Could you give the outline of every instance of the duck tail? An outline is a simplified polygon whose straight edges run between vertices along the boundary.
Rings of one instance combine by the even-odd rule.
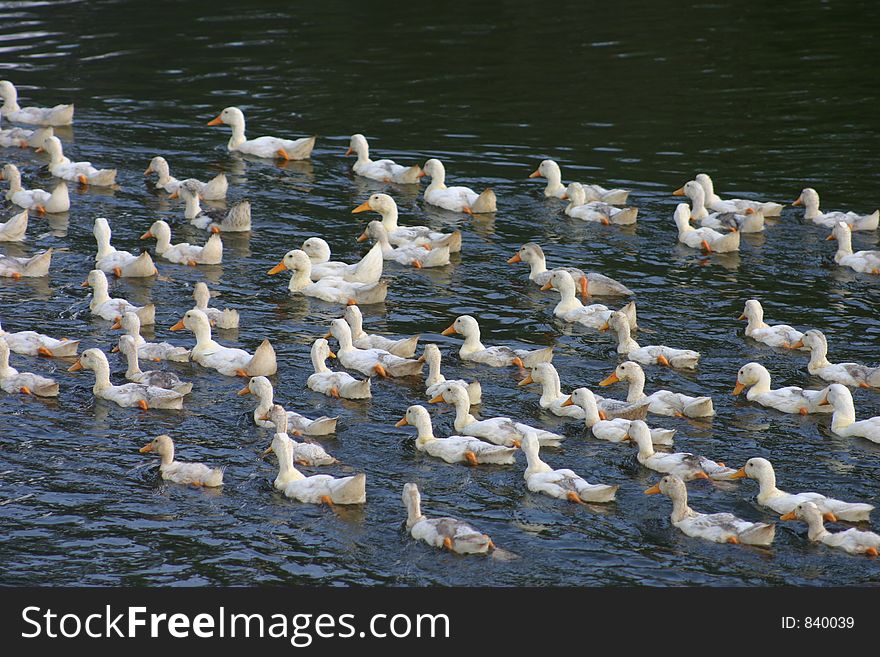
[[[476,214],[483,213],[493,213],[497,211],[497,199],[495,193],[491,188],[487,188],[480,194],[476,200],[470,207],[471,211]]]

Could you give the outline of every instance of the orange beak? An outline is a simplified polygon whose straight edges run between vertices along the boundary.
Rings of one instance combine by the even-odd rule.
[[[418,177],[419,178],[425,177],[427,175],[425,171],[424,170],[420,170]]]
[[[175,199],[179,198],[179,191],[175,190],[175,191],[171,193],[168,197],[170,199]]]
[[[553,282],[549,281],[543,285],[540,289],[542,291],[547,291],[552,289],[552,283]]]
[[[746,478],[747,476],[744,467],[743,467],[738,470],[734,474],[730,476],[730,479],[737,479]]]
[[[738,318],[738,320],[746,320],[748,319],[745,313],[742,313]]]
[[[352,210],[352,214],[362,213],[363,212],[372,210],[371,205],[370,207],[369,201],[365,201],[358,206]]]
[[[150,232],[152,231],[148,231],[143,234],[142,234],[140,238],[141,240],[148,239],[153,237],[153,234]]]
[[[402,417],[397,423],[396,421],[395,427],[399,427],[406,426],[409,424],[406,418],[407,417]]]
[[[542,177],[542,175],[539,169],[537,169],[529,175],[529,178],[535,178]]]
[[[182,319],[176,323],[172,326],[170,328],[171,331],[179,331],[185,329],[185,325]]]
[[[571,406],[573,405],[572,397],[570,395],[561,405],[562,407]]]
[[[237,395],[240,396],[245,396],[251,394],[250,390],[249,385],[237,391]]]
[[[351,147],[347,147],[349,148],[346,151],[345,156],[349,156],[354,152],[352,148]]]
[[[620,381],[615,371],[613,373],[599,383],[600,386],[605,387]]]
[[[139,453],[148,453],[153,451],[153,445],[154,444],[150,443],[146,445],[139,449]]]
[[[797,349],[801,348],[805,345],[804,344],[802,339],[799,339],[798,341],[790,345],[791,350],[792,349]]]
[[[221,116],[222,115],[218,115],[218,116],[207,123],[208,126],[214,126],[223,124],[223,122]]]
[[[78,359],[74,364],[69,367],[67,371],[70,372],[74,372],[79,371],[83,369],[83,364],[82,366],[81,360]]]
[[[337,357],[337,355],[332,351],[328,351],[328,357],[332,359],[336,359]]]
[[[86,280],[81,283],[81,287],[89,287],[89,283],[88,280]]]
[[[122,328],[121,321],[121,317],[116,317],[112,326],[111,325],[111,330],[118,330]]]
[[[785,521],[789,521],[798,520],[794,511],[790,512],[785,514],[781,516],[780,515],[780,520]]]
[[[513,264],[521,262],[522,260],[519,253],[516,253],[516,254],[507,260],[507,264]]]
[[[834,234],[832,233],[825,238],[826,241],[831,241],[836,240],[836,238]]]
[[[524,379],[520,381],[517,385],[521,387],[522,386],[528,385],[534,383],[534,381],[530,373]]]
[[[796,200],[792,202],[793,207],[794,206],[798,206],[803,204],[802,196],[799,196]]]
[[[660,484],[656,484],[643,492],[646,495],[651,495],[660,494],[661,492],[659,485]]]
[[[741,394],[743,390],[744,390],[746,386],[738,381],[737,382],[732,392],[734,396]]]
[[[429,403],[433,404],[445,402],[445,401],[442,395],[439,395],[429,400]]]
[[[441,332],[441,335],[447,336],[450,335],[455,334],[458,332],[455,328],[454,324],[448,327]]]
[[[604,324],[597,329],[601,332],[604,332],[610,330],[610,326],[607,320]]]
[[[275,275],[284,271],[287,269],[283,261],[282,261],[266,272],[270,275]]]
[[[357,237],[357,242],[363,242],[367,240],[368,239],[368,235],[366,231],[364,231],[361,235]]]
[[[684,187],[680,187],[679,189],[675,190],[672,194],[675,196],[684,196],[685,194]]]
[[[149,175],[153,171],[151,166],[148,166],[146,170],[144,171],[143,175]],[[0,179],[2,179],[2,174],[0,174]]]

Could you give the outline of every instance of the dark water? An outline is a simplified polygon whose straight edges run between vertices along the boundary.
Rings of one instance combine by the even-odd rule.
[[[275,465],[257,458],[272,436],[250,422],[251,401],[233,395],[242,383],[189,365],[170,365],[196,385],[182,412],[137,411],[93,402],[90,374],[66,374],[67,364],[12,356],[19,368],[55,375],[63,387],[57,402],[3,395],[0,404],[0,581],[6,584],[247,584],[262,583],[680,585],[866,584],[880,582],[877,563],[807,543],[803,524],[784,523],[771,550],[708,544],[670,528],[668,500],[641,495],[657,477],[638,466],[630,449],[583,438],[583,427],[541,414],[535,392],[516,387],[516,372],[459,364],[456,340],[437,335],[459,313],[478,315],[489,343],[554,344],[564,388],[597,384],[617,360],[609,337],[554,321],[555,295],[541,293],[504,260],[525,240],[542,242],[552,263],[577,265],[610,274],[636,290],[645,341],[697,348],[704,356],[697,374],[648,369],[648,386],[714,396],[718,416],[708,423],[656,418],[655,423],[678,428],[676,446],[738,465],[757,454],[773,459],[781,487],[876,503],[880,492],[880,446],[830,434],[830,418],[787,416],[730,397],[738,367],[752,359],[766,364],[776,384],[816,387],[803,358],[744,340],[737,317],[746,298],[761,298],[770,321],[819,328],[829,336],[832,360],[878,363],[878,281],[834,266],[824,230],[805,223],[791,207],[760,236],[745,236],[741,254],[704,261],[675,243],[670,192],[701,170],[712,173],[719,193],[791,202],[805,185],[818,188],[824,208],[871,211],[878,205],[878,46],[875,3],[702,3],[687,7],[636,1],[624,9],[571,3],[461,7],[449,13],[397,2],[386,12],[355,6],[320,5],[200,11],[186,3],[0,3],[0,77],[14,80],[27,103],[77,102],[76,126],[63,135],[68,156],[119,169],[119,191],[75,194],[68,224],[34,219],[25,244],[0,246],[9,255],[59,247],[48,280],[0,281],[3,326],[83,338],[83,347],[111,347],[108,323],[90,318],[81,282],[95,252],[90,229],[95,216],[108,216],[119,248],[138,249],[137,237],[158,217],[180,217],[182,207],[156,196],[140,176],[152,155],[163,154],[179,177],[230,174],[230,199],[251,198],[255,230],[227,240],[223,266],[193,269],[157,262],[167,280],[115,282],[112,294],[158,305],[156,337],[190,346],[192,336],[167,330],[191,304],[191,284],[202,279],[223,295],[214,303],[241,309],[242,329],[219,340],[252,350],[267,335],[278,350],[277,399],[293,410],[341,415],[339,433],[324,445],[346,465],[329,472],[366,471],[369,501],[362,509],[334,511],[290,502],[271,489]],[[464,250],[451,267],[427,272],[387,265],[392,291],[386,304],[365,309],[368,331],[422,335],[443,346],[446,376],[480,377],[484,387],[483,416],[507,414],[565,432],[565,448],[544,454],[550,463],[620,487],[618,502],[601,509],[579,508],[525,491],[522,466],[473,469],[444,464],[415,452],[411,432],[392,428],[409,403],[426,401],[417,382],[377,381],[371,402],[337,402],[306,390],[309,345],[340,309],[288,294],[285,281],[264,275],[285,251],[313,235],[325,235],[337,256],[350,261],[365,249],[354,240],[363,222],[348,212],[381,185],[353,178],[343,153],[352,132],[366,133],[375,154],[411,164],[440,156],[454,182],[497,190],[498,216],[476,219],[427,208],[413,190],[391,189],[401,208],[401,222],[464,230]],[[548,155],[560,161],[565,177],[630,188],[641,217],[632,231],[572,221],[525,176]],[[467,518],[520,560],[461,559],[414,542],[403,532],[400,490],[406,480],[420,483],[427,513]],[[244,108],[251,134],[320,135],[313,159],[284,168],[227,154],[228,131],[203,125],[228,104]],[[225,487],[218,493],[162,484],[154,461],[136,450],[160,431],[173,435],[181,458],[228,465]],[[754,481],[716,487],[700,481],[689,487],[694,508],[771,520],[754,502]],[[7,149],[0,156],[21,166],[27,186],[43,184],[40,155]],[[855,390],[859,418],[880,414],[880,395]],[[438,436],[450,431],[452,414],[432,406]],[[859,233],[855,248],[877,248],[877,235]],[[203,240],[203,234],[180,227],[174,239]]]

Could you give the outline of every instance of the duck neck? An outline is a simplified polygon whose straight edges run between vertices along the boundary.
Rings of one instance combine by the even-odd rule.
[[[100,259],[112,254],[117,250],[111,245],[111,234],[109,230],[100,229],[95,234],[96,241],[98,250],[96,259]]]
[[[565,187],[561,181],[561,170],[557,167],[555,167],[550,170],[546,176],[547,182],[544,192],[545,196],[556,196],[565,191]]]
[[[211,331],[210,324],[206,322],[204,323],[200,322],[192,329],[196,339],[196,349],[203,349],[214,344]]]
[[[395,232],[399,228],[398,221],[398,209],[396,204],[392,207],[384,208],[380,213],[382,224],[389,233]]]
[[[266,391],[251,391],[257,402],[257,406],[254,412],[255,417],[262,417],[267,415],[273,404],[274,400],[274,391],[270,389]]]
[[[558,289],[561,296],[561,299],[556,306],[554,310],[555,313],[561,313],[584,307],[582,303],[576,296],[574,287],[569,285],[564,285]]]
[[[426,193],[430,191],[438,191],[446,189],[445,180],[445,170],[441,168],[438,171],[436,166],[432,176],[430,185],[426,189]]]
[[[312,283],[310,276],[311,272],[309,267],[301,266],[292,272],[288,287],[290,291],[299,291]]]
[[[246,125],[243,117],[240,122],[229,124],[232,130],[232,134],[228,142],[228,149],[233,150],[237,148],[246,141],[245,130]]]
[[[173,444],[169,444],[160,454],[160,467],[166,467],[172,464],[174,461],[175,452]]]
[[[346,318],[346,320],[349,325],[353,339],[358,339],[367,336],[363,329],[362,322],[362,316],[356,312],[352,312]]]
[[[838,243],[838,247],[834,258],[838,261],[843,257],[853,255],[851,231],[846,230],[844,231],[839,231],[840,235],[837,239]]]
[[[478,330],[465,336],[463,343],[459,351],[460,355],[465,355],[486,349],[480,340],[480,334]]]
[[[59,145],[49,149],[50,160],[49,167],[51,168],[59,165],[68,163],[69,159],[64,156],[63,150]]]
[[[356,165],[368,165],[372,163],[372,161],[369,156],[369,147],[367,143],[363,142],[359,142],[355,148],[355,150],[357,157],[356,161]]]
[[[758,498],[759,502],[776,496],[782,493],[776,486],[775,472],[771,471],[767,472],[763,472],[758,479],[759,489]]]
[[[682,521],[691,514],[691,510],[688,504],[686,489],[684,492],[672,496],[672,504],[671,521],[674,523]]]
[[[542,392],[540,400],[542,405],[548,405],[558,400],[562,397],[561,384],[559,378],[558,373],[552,370],[547,369],[542,380]]]
[[[304,475],[295,468],[289,446],[291,441],[286,434],[277,434],[273,440],[273,449],[278,460],[279,472],[274,482],[275,488],[282,488],[290,482],[305,479]]]
[[[702,187],[698,187],[695,194],[691,199],[692,204],[691,211],[692,216],[697,219],[701,219],[708,215],[708,212],[705,206],[706,200],[705,194],[702,189]],[[693,228],[689,225],[688,223],[689,228]]]
[[[823,519],[819,513],[811,515],[807,520],[808,528],[808,538],[812,541],[821,541],[826,536],[830,534],[824,527]]]
[[[90,303],[90,308],[93,309],[110,300],[106,279],[104,279],[99,281],[96,285],[92,287],[92,300]]]
[[[823,214],[820,210],[819,199],[811,196],[804,202],[805,208],[805,213],[804,215],[805,219],[812,219],[820,216]]]
[[[747,399],[751,400],[756,396],[771,391],[771,378],[769,372],[765,369],[759,370],[758,377],[755,383],[751,386],[746,395]]]
[[[9,189],[7,193],[7,199],[11,199],[12,195],[23,190],[20,172],[15,166],[10,166],[8,170],[8,175],[6,176],[9,183]]]
[[[842,429],[852,424],[856,421],[855,407],[851,397],[847,399],[838,400],[838,402],[834,407],[834,411],[832,417],[832,430],[837,430]]]
[[[422,447],[428,442],[437,439],[434,435],[430,420],[430,418],[426,417],[424,418],[419,418],[416,424],[417,434],[417,444]]]
[[[625,354],[640,348],[639,344],[632,338],[630,328],[628,322],[620,322],[616,328],[618,343],[617,352]]]
[[[93,387],[93,393],[97,395],[101,392],[112,387],[110,379],[110,374],[109,365],[105,362],[98,362],[93,369],[93,372],[95,376],[95,383]]]
[[[454,401],[455,415],[454,426],[457,431],[461,431],[467,426],[477,421],[475,417],[469,413],[469,407],[470,409],[469,401],[465,395],[457,395]]]
[[[0,378],[5,378],[17,374],[17,370],[9,366],[9,349],[3,349],[0,353]]]
[[[529,263],[530,268],[529,279],[534,281],[539,276],[547,271],[545,256],[541,255],[531,256]]]
[[[129,380],[140,377],[143,373],[139,366],[138,353],[136,345],[126,352],[127,364],[127,370],[124,376]]]
[[[525,471],[526,479],[531,475],[540,473],[551,472],[552,468],[540,458],[538,446],[536,444],[533,449],[524,449],[527,461],[527,467]]]
[[[591,428],[601,421],[597,405],[594,403],[588,403],[581,406],[585,413],[585,425],[587,428]]]
[[[20,107],[17,101],[17,91],[15,88],[8,90],[4,98],[4,102],[1,109],[4,113],[20,111]]]
[[[443,382],[446,380],[441,371],[441,359],[439,355],[436,357],[431,357],[427,359],[429,371],[426,380],[426,388]]]
[[[418,499],[412,497],[408,497],[406,506],[407,510],[407,518],[406,525],[409,530],[416,524],[422,520],[424,520],[424,516],[421,514],[420,507],[420,503]]]
[[[638,452],[638,458],[640,461],[648,458],[656,454],[649,433],[646,439],[641,439],[637,440]]]
[[[635,375],[627,380],[629,385],[627,395],[627,401],[633,403],[641,400],[646,396],[644,392],[645,379],[643,373],[641,376]]]
[[[821,342],[810,349],[810,360],[808,364],[808,372],[813,373],[817,370],[831,366],[830,362],[827,358],[827,345]]]
[[[314,348],[311,353],[311,360],[315,373],[325,373],[331,371],[326,364],[326,359]]]
[[[747,318],[746,334],[749,335],[755,330],[769,328],[769,325],[763,321],[763,312],[753,311]]]
[[[185,208],[185,219],[192,219],[199,215],[202,211],[199,199],[198,194],[184,194]]]
[[[171,239],[170,230],[161,230],[155,234],[156,242],[156,248],[155,246],[156,253],[160,255],[166,252],[171,246]]]
[[[340,331],[340,335],[336,336],[339,344],[339,352],[343,352],[350,351],[354,349],[353,343],[353,339],[350,331]]]

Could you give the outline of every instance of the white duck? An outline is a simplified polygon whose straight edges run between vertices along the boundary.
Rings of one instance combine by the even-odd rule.
[[[586,306],[576,297],[576,288],[574,279],[569,272],[563,269],[557,269],[552,272],[547,282],[540,289],[545,291],[553,288],[560,293],[561,298],[553,310],[553,314],[564,321],[571,323],[578,323],[589,328],[598,329],[606,325],[614,311],[602,304],[593,304]],[[618,311],[626,315],[631,326],[635,326],[637,322],[636,307],[635,302],[630,302]]]
[[[220,309],[208,306],[212,293],[204,282],[198,282],[194,285],[193,296],[195,303],[195,308],[205,313],[208,317],[212,326],[221,329],[235,329],[239,327],[239,312],[235,309],[228,308]]]
[[[674,475],[666,475],[658,483],[643,492],[647,495],[663,494],[670,498],[673,504],[671,522],[687,536],[700,538],[718,543],[724,543],[769,546],[775,537],[775,525],[745,521],[729,513],[704,514],[694,511],[688,504],[687,488],[682,479]]]
[[[804,334],[790,326],[782,324],[774,325],[768,325],[764,320],[764,310],[759,300],[751,299],[746,301],[743,311],[738,319],[748,321],[745,331],[746,336],[773,347],[793,348],[792,345],[802,340]]]
[[[838,246],[834,258],[835,262],[859,272],[874,274],[880,274],[880,250],[864,250],[853,253],[852,246],[852,232],[850,226],[842,222],[838,222],[826,240],[837,240]]]
[[[346,372],[332,371],[326,366],[326,359],[336,357],[329,347],[327,340],[319,337],[312,345],[310,355],[315,372],[308,377],[307,382],[308,388],[334,398],[355,399],[365,399],[371,397],[371,379],[357,380]]]
[[[705,457],[683,452],[673,453],[665,452],[661,453],[655,452],[650,429],[646,423],[640,420],[631,422],[626,436],[638,446],[637,460],[644,466],[652,470],[666,474],[672,474],[686,481],[696,479],[731,480],[737,471],[722,464]]]
[[[676,195],[687,195],[692,202],[691,219],[698,220],[701,227],[715,229],[727,229],[744,233],[755,233],[762,232],[765,227],[765,216],[778,216],[781,211],[782,205],[772,203],[766,204],[736,198],[736,203],[749,204],[739,207],[732,201],[721,201],[713,191],[706,191],[712,189],[711,179],[706,183],[699,179],[687,182],[682,188],[672,193]],[[769,211],[774,215],[766,215],[762,209],[765,205],[771,206]],[[710,194],[716,199],[713,205],[709,203]],[[714,210],[710,215],[709,209]],[[705,174],[699,174],[707,178]]]
[[[353,154],[357,154],[357,159],[352,168],[355,174],[374,180],[387,183],[410,184],[418,184],[423,174],[418,164],[408,167],[400,165],[389,159],[371,160],[369,156],[369,145],[364,135],[358,133],[351,136],[350,143],[345,155],[349,156]]]
[[[172,193],[169,198],[183,198],[185,205],[184,216],[195,227],[213,232],[247,232],[251,230],[252,224],[250,203],[246,198],[233,204],[228,210],[212,209],[206,210],[201,207],[199,196],[201,183],[194,179],[188,179],[181,182],[176,192]]]
[[[637,402],[645,400],[649,402],[648,410],[652,413],[661,415],[693,418],[708,417],[715,415],[712,399],[708,397],[691,397],[686,395],[665,390],[654,391],[650,396],[644,393],[645,378],[644,371],[638,363],[631,361],[627,361],[617,366],[612,374],[598,384],[604,387],[620,381],[629,383],[627,401],[632,402]]]
[[[121,317],[126,312],[136,313],[142,325],[151,325],[155,323],[155,305],[151,304],[141,307],[135,306],[123,298],[110,298],[108,290],[108,284],[106,276],[99,268],[90,271],[86,280],[82,283],[82,287],[92,287],[92,294],[89,307],[92,314],[110,321],[115,321],[117,317]]]
[[[123,407],[138,407],[144,410],[153,409],[181,409],[184,395],[176,391],[139,383],[129,383],[118,386],[113,385],[110,380],[110,370],[106,355],[99,349],[93,348],[83,351],[80,357],[67,371],[74,372],[84,369],[92,370],[95,376],[95,383],[93,387],[93,394],[98,398],[113,402]]]
[[[554,470],[540,458],[540,442],[533,430],[524,435],[522,442],[522,449],[527,459],[527,466],[524,472],[524,479],[529,490],[542,493],[551,497],[568,500],[577,503],[602,503],[614,501],[619,485],[591,484],[569,469]]]
[[[536,178],[541,177],[546,178],[547,184],[544,190],[545,197],[553,197],[563,199],[567,198],[567,189],[562,183],[561,169],[555,161],[547,159],[542,161],[536,170],[530,174],[528,178]],[[629,192],[622,189],[607,189],[598,185],[581,183],[587,201],[599,201],[610,204],[619,205],[626,203]]]
[[[478,194],[470,188],[461,186],[447,187],[445,183],[445,169],[442,163],[437,159],[428,159],[423,168],[424,174],[431,177],[431,182],[424,192],[424,199],[428,204],[436,206],[452,211],[470,214],[493,213],[497,211],[497,201],[494,191],[490,188],[485,189],[482,193]]]
[[[380,221],[371,221],[361,235],[357,239],[358,243],[371,239],[374,243],[379,245],[382,251],[383,259],[418,268],[429,267],[440,267],[450,264],[450,252],[448,247],[433,248],[430,244],[416,245],[406,245],[395,247],[389,242],[387,232]]]
[[[51,192],[40,189],[33,189],[27,190],[22,186],[20,170],[13,164],[7,162],[0,171],[0,180],[7,180],[9,184],[9,189],[6,194],[6,199],[18,206],[27,210],[34,210],[41,214],[48,213],[66,213],[70,208],[69,190],[65,181],[60,181]]]
[[[789,494],[777,488],[775,473],[769,460],[759,457],[755,457],[748,460],[745,465],[733,475],[733,479],[746,478],[757,480],[759,485],[757,503],[780,514],[790,513],[801,503],[808,501],[813,502],[826,520],[833,522],[839,519],[854,522],[867,521],[874,507],[869,504],[844,502],[812,492]]]
[[[704,192],[706,206],[715,213],[735,213],[742,216],[748,209],[767,217],[779,217],[784,205],[773,202],[763,202],[746,199],[734,199],[722,200],[714,191],[714,184],[709,174],[701,173],[695,177],[695,181],[700,184]]]
[[[291,292],[298,293],[332,303],[351,304],[360,304],[364,305],[383,302],[387,296],[387,281],[379,281],[371,283],[351,282],[335,276],[325,276],[314,282],[312,280],[312,263],[307,254],[301,250],[294,249],[286,253],[282,260],[266,273],[272,276],[288,269],[292,273],[288,286]]]
[[[156,362],[164,360],[179,362],[189,362],[191,350],[165,342],[148,342],[140,335],[141,323],[139,316],[135,312],[127,311],[116,318],[110,330],[125,330],[125,336],[129,336],[137,348],[137,358]],[[121,337],[119,344],[113,351],[119,351],[121,347]]]
[[[828,387],[824,399],[833,409],[831,429],[835,434],[845,437],[862,437],[876,443],[880,443],[880,415],[856,422],[855,408],[852,395],[848,388],[840,384],[832,384]]]
[[[380,214],[382,224],[386,229],[390,243],[397,246],[430,244],[434,248],[446,246],[451,252],[461,252],[461,245],[462,235],[460,230],[448,234],[435,231],[426,226],[412,226],[402,227],[398,225],[398,206],[391,196],[381,193],[377,193],[372,195],[364,202],[352,210],[352,215],[368,211],[373,211]]]
[[[764,232],[765,226],[765,216],[761,212],[748,209],[741,214],[732,212],[720,213],[714,213],[700,220],[700,226],[718,230],[722,229],[735,230],[743,234]]]
[[[471,405],[479,405],[481,401],[482,390],[480,381],[468,382],[462,379],[452,380],[447,380],[441,371],[441,353],[439,347],[435,344],[426,344],[423,353],[429,369],[425,382],[426,390],[426,396],[430,399],[440,394],[444,384],[458,385],[466,389]]]
[[[442,335],[461,334],[465,339],[459,350],[459,355],[462,360],[475,362],[495,367],[502,367],[516,364],[519,368],[532,367],[541,362],[551,362],[553,354],[553,346],[534,350],[516,349],[504,346],[485,347],[480,340],[480,328],[476,319],[468,315],[461,315],[452,324],[441,332]]]
[[[606,415],[599,407],[599,403],[595,394],[589,388],[578,388],[562,403],[563,407],[577,406],[582,410],[586,428],[590,430],[593,436],[598,439],[617,443],[626,441],[631,420],[620,418],[607,419]],[[650,428],[652,444],[657,445],[672,445],[675,430],[660,428]]]
[[[228,151],[235,151],[264,158],[279,158],[283,160],[301,160],[309,158],[315,145],[316,137],[309,137],[292,140],[268,136],[264,136],[253,139],[247,139],[245,133],[246,124],[243,112],[238,107],[228,107],[206,125],[213,126],[224,124],[231,126],[232,134],[227,145]]]
[[[579,269],[566,267],[552,270],[563,269],[571,275],[579,290],[584,301],[591,295],[600,296],[628,296],[633,294],[632,290],[612,278],[593,272],[586,273]],[[530,242],[521,246],[515,255],[506,261],[510,264],[524,262],[530,265],[529,279],[540,286],[544,286],[549,281],[552,271],[548,271],[544,252],[538,244]]]
[[[127,360],[127,369],[125,373],[125,378],[132,382],[176,391],[184,395],[189,394],[193,386],[192,382],[184,382],[173,372],[157,370],[150,370],[145,372],[140,369],[138,358],[138,349],[134,339],[129,335],[122,335],[119,341],[119,349]]]
[[[290,453],[294,464],[306,466],[318,466],[335,464],[339,461],[326,452],[322,446],[315,443],[294,441],[288,434],[288,412],[280,404],[273,404],[262,419],[268,421],[273,425],[275,434],[281,434],[290,440]],[[265,449],[263,456],[267,455],[272,449]],[[294,430],[295,436],[301,432]]]
[[[80,340],[58,339],[30,330],[11,333],[4,331],[0,326],[0,336],[7,344],[10,350],[21,355],[53,357],[70,357],[76,355]]]
[[[205,313],[195,308],[186,312],[181,320],[174,324],[170,330],[177,331],[187,329],[195,333],[196,343],[190,354],[191,359],[206,368],[213,369],[227,376],[270,376],[277,372],[276,354],[268,339],[264,339],[253,355],[242,349],[224,347],[212,339],[210,321]]]
[[[28,210],[25,209],[13,216],[5,222],[0,223],[0,242],[22,242],[25,238],[29,221],[29,217]]]
[[[518,387],[538,383],[541,387],[541,395],[538,403],[542,408],[557,416],[584,419],[583,409],[578,406],[563,404],[570,396],[562,391],[560,378],[556,369],[551,363],[538,363],[531,370],[524,379],[518,382]]]
[[[695,369],[701,355],[694,350],[678,349],[660,345],[641,347],[631,336],[632,326],[626,313],[615,310],[610,316],[607,321],[599,330],[614,330],[618,340],[617,353],[626,355],[629,360],[644,364],[657,364],[680,369]]]
[[[329,245],[324,239],[317,237],[310,237],[303,242],[301,250],[307,254],[311,263],[311,280],[317,281],[325,277],[337,277],[349,282],[370,284],[378,282],[383,272],[383,258],[381,245],[374,245],[363,257],[360,261],[350,264],[339,261],[331,261],[331,251]]]
[[[563,197],[570,200],[564,211],[566,215],[586,221],[600,223],[604,225],[631,225],[636,223],[638,215],[638,208],[634,207],[621,208],[602,201],[587,201],[587,192],[581,183],[574,182],[569,184]]]
[[[165,158],[161,156],[153,157],[144,173],[145,176],[155,173],[158,177],[154,187],[173,194],[178,191],[181,181],[171,175],[169,166]],[[222,172],[206,183],[191,178],[200,184],[199,195],[206,200],[221,200],[226,198],[228,187],[228,182],[226,174]]]
[[[412,425],[418,433],[415,445],[418,450],[449,463],[466,463],[471,465],[486,464],[514,464],[516,448],[493,444],[468,436],[452,436],[445,438],[438,438],[434,436],[430,417],[426,409],[419,405],[408,406],[405,416],[394,425],[398,427]]]
[[[675,209],[674,218],[678,231],[678,241],[692,248],[699,248],[708,253],[724,253],[738,251],[740,246],[740,232],[735,229],[728,233],[720,233],[711,228],[695,228],[690,225],[690,215],[691,211],[687,204],[681,203]]]
[[[854,231],[872,231],[877,229],[880,222],[880,210],[875,210],[871,215],[859,215],[854,212],[843,212],[839,211],[824,213],[819,210],[819,196],[815,189],[806,187],[792,204],[793,206],[804,205],[805,209],[804,218],[810,220],[814,223],[832,229],[837,223],[842,222],[848,225]]]
[[[767,369],[758,363],[752,362],[746,364],[739,370],[733,394],[738,395],[747,389],[746,398],[750,401],[754,401],[762,405],[787,413],[806,415],[812,413],[831,413],[833,410],[831,406],[823,404],[828,389],[816,390],[807,390],[794,386],[789,386],[772,390],[771,385],[771,376]]]
[[[222,487],[224,468],[212,468],[206,465],[199,463],[182,462],[174,460],[175,452],[174,444],[170,436],[164,434],[157,437],[151,442],[139,449],[139,453],[146,453],[157,452],[161,458],[159,471],[163,479],[181,484],[208,487]]]
[[[880,367],[869,367],[853,362],[832,364],[827,358],[828,347],[825,335],[816,329],[812,329],[805,332],[801,340],[793,344],[794,348],[806,347],[810,352],[810,358],[807,368],[809,373],[832,383],[841,383],[848,386],[867,388],[880,388]]]
[[[104,217],[99,217],[94,220],[93,232],[97,245],[97,252],[95,258],[95,267],[106,273],[112,273],[118,277],[147,277],[157,274],[157,270],[149,253],[145,251],[138,256],[126,251],[120,251],[114,248],[111,244],[112,233],[108,222]]]
[[[3,118],[1,110],[0,113],[0,147],[28,148],[30,146],[29,139],[31,139],[36,131],[18,127],[2,128]],[[52,130],[52,128],[45,128],[48,130]]]
[[[275,433],[270,448],[275,453],[279,464],[279,473],[274,481],[274,487],[288,497],[305,503],[335,505],[363,504],[366,500],[365,486],[366,476],[362,473],[350,477],[335,478],[329,475],[315,475],[307,477],[297,470],[293,463],[291,440],[287,435]]]
[[[264,376],[254,376],[243,389],[238,391],[238,396],[253,395],[257,401],[257,406],[253,413],[253,418],[256,425],[261,427],[270,428],[275,426],[271,419],[266,417],[270,409],[274,404],[274,390],[270,381]],[[323,436],[336,432],[338,417],[332,417],[322,416],[314,420],[293,411],[287,411],[287,417],[288,425],[294,430],[310,436]]]
[[[455,430],[466,436],[471,436],[485,440],[494,444],[509,447],[519,446],[527,432],[535,433],[542,446],[558,447],[564,439],[562,435],[534,428],[528,425],[514,421],[507,417],[496,417],[478,420],[469,412],[471,406],[467,391],[460,386],[453,384],[445,384],[438,396],[431,399],[428,403],[436,403],[445,402],[454,406],[456,414],[454,422]]]
[[[0,277],[9,277],[17,280],[23,277],[33,277],[37,278],[47,276],[49,272],[53,250],[50,248],[29,258],[9,256],[0,254]]]
[[[394,340],[375,334],[367,334],[363,329],[363,315],[357,305],[350,305],[345,308],[343,317],[351,329],[353,346],[362,349],[376,348],[382,349],[400,357],[409,358],[414,357],[420,339],[420,335]]]
[[[335,319],[330,322],[330,332],[323,337],[328,338],[332,335],[339,343],[337,354],[340,363],[346,368],[355,370],[367,376],[397,377],[418,375],[423,368],[424,360],[420,358],[416,360],[399,357],[383,349],[373,348],[364,349],[355,347],[353,343],[351,327],[344,319]]]
[[[880,553],[880,537],[877,533],[851,528],[841,532],[831,533],[824,528],[823,515],[815,503],[807,501],[797,505],[794,510],[780,516],[780,520],[786,521],[801,520],[808,524],[808,537],[810,541],[822,543],[831,547],[841,549],[850,554],[864,554],[871,557],[877,557]]]
[[[10,349],[5,339],[0,338],[0,387],[6,392],[12,394],[18,393],[46,397],[58,397],[59,384],[53,379],[27,372],[20,372],[9,365]]]
[[[74,104],[60,104],[50,108],[34,107],[27,107],[21,108],[18,103],[17,88],[9,81],[3,79],[0,83],[0,96],[3,100],[0,112],[4,118],[12,122],[21,123],[32,125],[57,126],[69,125],[73,123]]]
[[[70,181],[78,182],[83,185],[105,186],[110,187],[114,185],[117,173],[117,169],[96,169],[89,161],[73,162],[64,155],[62,143],[57,137],[52,136],[45,139],[42,146],[36,149],[36,153],[44,151],[51,157],[48,165],[49,171],[53,176]]]
[[[416,483],[406,483],[403,488],[403,501],[407,511],[406,527],[412,537],[417,540],[421,540],[433,547],[442,548],[460,554],[484,554],[494,549],[494,544],[488,535],[481,533],[462,521],[452,517],[427,518],[422,514],[420,504],[422,499]]]
[[[203,246],[192,245],[186,242],[172,245],[171,240],[171,228],[164,220],[158,220],[151,225],[150,229],[141,236],[142,240],[156,238],[156,254],[176,264],[184,264],[189,266],[206,265],[214,265],[222,263],[223,245],[219,233],[212,233]]]

